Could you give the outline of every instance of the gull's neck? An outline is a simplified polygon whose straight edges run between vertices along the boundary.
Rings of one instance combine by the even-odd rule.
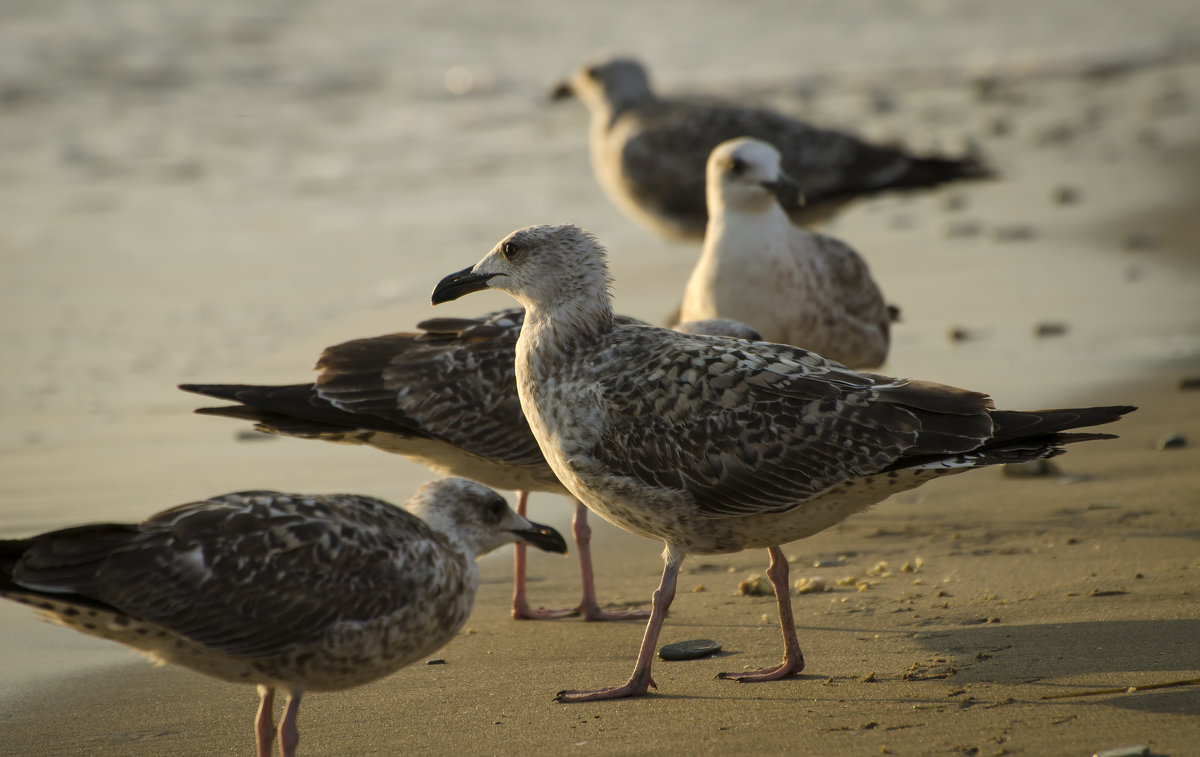
[[[569,360],[581,350],[585,350],[613,327],[615,317],[606,290],[602,296],[580,297],[555,301],[551,304],[524,302],[526,315],[518,341],[518,361],[524,358],[546,368]]]

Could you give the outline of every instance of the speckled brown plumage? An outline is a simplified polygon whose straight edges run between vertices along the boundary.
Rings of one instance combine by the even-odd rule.
[[[593,237],[575,226],[536,226],[514,231],[474,266],[445,277],[433,291],[435,305],[487,287],[511,293],[526,309],[526,321],[517,346],[517,380],[522,406],[548,462],[568,489],[591,509],[625,529],[667,542],[666,566],[633,677],[623,687],[561,694],[562,702],[645,694],[655,642],[674,592],[679,567],[688,552],[719,553],[754,547],[768,547],[786,647],[784,664],[738,678],[764,681],[788,675],[802,668],[786,581],[788,564],[777,545],[822,531],[890,495],[936,476],[998,463],[1045,458],[1062,452],[1062,444],[1106,435],[1063,433],[1069,429],[1111,422],[1134,408],[1123,406],[1028,412],[996,411],[985,394],[936,384],[855,372],[804,349],[762,342],[736,342],[639,325],[620,325],[613,320],[605,253]]]

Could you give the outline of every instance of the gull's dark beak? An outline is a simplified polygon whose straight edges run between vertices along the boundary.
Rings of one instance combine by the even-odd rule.
[[[511,531],[520,541],[525,542],[544,551],[562,554],[567,554],[567,544],[559,532],[551,527],[531,522],[532,529],[526,530],[522,529]]]
[[[487,288],[487,282],[497,274],[479,274],[473,273],[472,266],[444,277],[436,286],[431,297],[432,304],[436,305],[455,300],[467,294]]]
[[[569,81],[562,81],[552,87],[548,94],[548,98],[552,101],[556,101],[566,99],[573,96],[574,92]]]
[[[761,185],[774,194],[782,208],[787,211],[805,206],[805,198],[797,182],[785,173],[781,172],[775,182],[765,182]]]

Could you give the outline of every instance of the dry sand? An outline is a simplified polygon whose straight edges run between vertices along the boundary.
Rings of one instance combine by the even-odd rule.
[[[0,68],[0,208],[0,344],[0,536],[13,537],[87,520],[133,520],[170,505],[240,488],[363,492],[402,501],[428,473],[382,453],[293,440],[238,442],[234,423],[188,415],[196,400],[173,389],[178,381],[301,381],[323,345],[408,327],[431,314],[426,295],[440,276],[478,259],[503,233],[526,223],[576,221],[595,231],[611,250],[620,312],[657,320],[674,306],[698,250],[656,241],[611,208],[588,174],[583,108],[545,106],[541,89],[589,48],[619,44],[664,68],[664,88],[752,90],[777,107],[874,136],[953,149],[972,137],[1002,174],[998,181],[858,204],[831,228],[861,251],[904,316],[886,372],[989,390],[1003,407],[1131,403],[1142,409],[1112,428],[1120,440],[1077,445],[1055,461],[1063,476],[1014,480],[992,470],[935,482],[793,546],[793,577],[867,578],[871,585],[794,598],[808,669],[795,680],[753,686],[713,680],[715,672],[774,662],[781,650],[772,599],[736,597],[737,582],[766,566],[762,552],[690,560],[662,640],[717,638],[726,650],[713,660],[657,664],[658,692],[638,701],[555,705],[555,690],[623,682],[631,668],[642,625],[509,621],[509,552],[489,557],[471,628],[439,653],[449,664],[413,667],[353,693],[310,695],[302,711],[302,754],[575,752],[1059,755],[1144,743],[1157,755],[1195,755],[1200,741],[1200,685],[1050,700],[1046,696],[1200,679],[1200,391],[1179,390],[1180,379],[1200,373],[1200,60],[1175,42],[1198,30],[1188,3],[1009,3],[882,3],[872,12],[824,7],[801,32],[773,23],[758,40],[736,24],[720,52],[623,26],[611,13],[578,20],[530,1],[514,7],[563,35],[516,52],[496,39],[487,12],[454,20],[416,9],[423,35],[411,60],[381,40],[413,34],[402,11],[373,6],[344,13],[216,2],[204,15],[187,4],[123,1],[101,16],[84,3],[6,5]],[[119,647],[40,623],[22,606],[0,604],[0,755],[249,753],[253,690],[145,664]],[[597,524],[601,601],[644,604],[658,579],[660,545]],[[562,606],[577,597],[574,565],[532,556],[534,602]],[[688,23],[708,38],[740,17],[715,3]],[[532,515],[566,529],[570,511],[555,497],[534,498]],[[1145,63],[1111,76],[1076,76],[1080,60]],[[441,76],[456,63],[475,78],[466,96],[448,95]],[[974,87],[963,74],[992,60],[1001,86]],[[461,302],[443,312],[475,314],[505,299]],[[842,62],[839,38],[863,42],[859,59]],[[1155,449],[1169,433],[1191,440],[1183,449]],[[1037,338],[1039,323],[1063,324],[1064,334]],[[806,43],[790,58],[783,53],[794,31]],[[838,567],[807,567],[844,555]],[[891,576],[867,576],[882,561]]]

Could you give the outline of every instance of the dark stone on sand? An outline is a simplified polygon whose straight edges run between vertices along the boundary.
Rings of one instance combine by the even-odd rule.
[[[1179,385],[1179,389],[1184,391],[1193,390],[1200,390],[1200,376],[1193,376],[1191,377],[1185,377],[1180,380]]]
[[[1053,201],[1058,205],[1072,205],[1078,203],[1080,198],[1080,193],[1078,189],[1072,186],[1065,186],[1056,187],[1053,194]]]
[[[1066,334],[1068,330],[1067,324],[1062,322],[1042,322],[1035,325],[1034,333],[1037,338],[1041,338],[1062,336]]]
[[[1172,433],[1164,436],[1156,442],[1156,448],[1160,450],[1179,449],[1186,447],[1189,443],[1185,435],[1177,433]]]
[[[1124,239],[1124,247],[1128,250],[1149,250],[1159,248],[1159,240],[1157,236],[1150,232],[1142,231],[1141,230],[1129,232]]]
[[[994,231],[994,237],[997,242],[1013,242],[1028,241],[1036,238],[1036,230],[1032,225],[1026,224],[1010,224],[996,227]]]
[[[673,661],[703,658],[721,651],[722,647],[719,642],[703,639],[698,639],[668,644],[659,649],[659,655],[660,659]]]

